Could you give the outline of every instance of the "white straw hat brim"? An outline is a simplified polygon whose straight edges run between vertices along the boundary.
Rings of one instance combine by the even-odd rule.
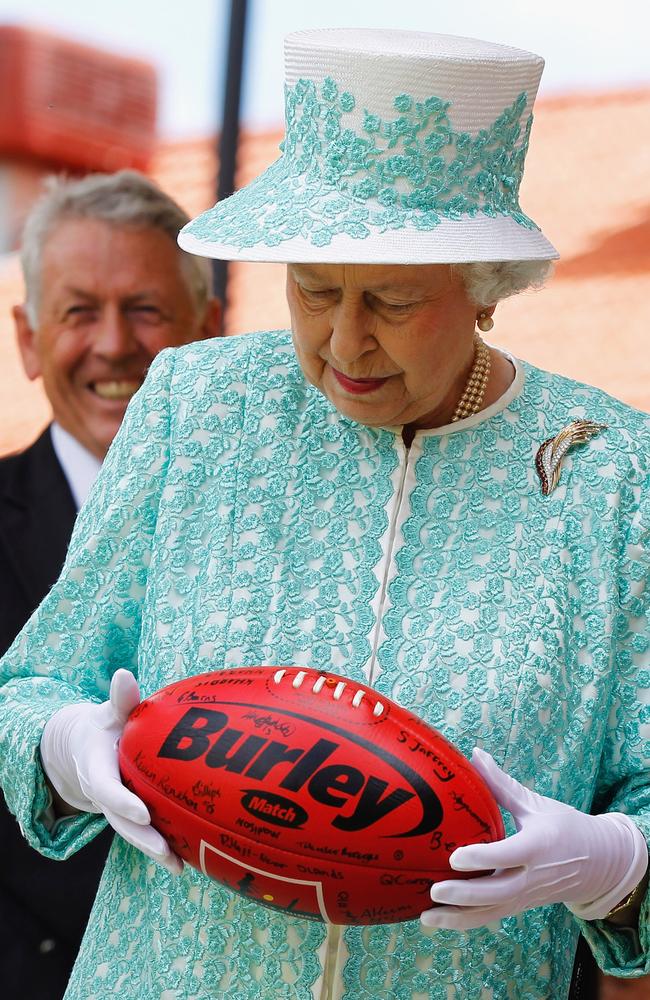
[[[466,215],[454,220],[442,218],[434,229],[424,230],[411,226],[394,230],[380,228],[365,222],[355,224],[356,235],[335,234],[329,243],[318,245],[301,235],[281,237],[295,215],[300,194],[294,191],[287,205],[287,179],[280,160],[247,186],[188,223],[181,231],[178,241],[182,249],[199,256],[236,261],[302,263],[345,263],[408,264],[522,260],[555,260],[560,255],[539,229],[525,227],[509,216]],[[255,242],[245,245],[261,229],[255,223],[268,218],[271,212],[283,216],[267,238],[275,241],[269,244],[255,236]],[[346,211],[349,217],[358,207],[350,197]],[[241,230],[240,240],[226,238],[234,229]],[[312,210],[317,221],[317,205],[312,205]],[[361,236],[361,226],[368,232]]]

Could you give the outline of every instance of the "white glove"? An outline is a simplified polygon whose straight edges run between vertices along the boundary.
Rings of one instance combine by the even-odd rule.
[[[420,915],[423,926],[460,930],[470,930],[537,906],[564,902],[573,913],[585,920],[601,919],[640,883],[648,867],[648,851],[645,839],[634,823],[623,813],[610,813],[592,816],[553,799],[534,793],[503,772],[488,753],[477,748],[473,751],[472,762],[490,788],[498,803],[512,814],[518,832],[498,842],[460,847],[450,855],[450,866],[456,871],[478,871],[495,870],[493,874],[466,880],[447,880],[434,884],[431,890],[432,901],[443,904]]]
[[[121,783],[118,761],[118,747],[119,739],[129,714],[141,702],[136,678],[128,670],[120,669],[112,676],[109,700],[100,704],[86,703],[69,705],[56,712],[48,721],[44,729],[40,746],[42,764],[49,781],[64,801],[79,811],[104,814],[111,826],[127,841],[175,874],[180,874],[183,864],[164,839],[150,824],[150,814],[145,804]]]

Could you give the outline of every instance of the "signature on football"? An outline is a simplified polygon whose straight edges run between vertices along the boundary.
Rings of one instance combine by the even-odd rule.
[[[490,827],[465,801],[461,794],[452,790],[452,797],[454,801],[454,811],[465,811],[473,818],[484,833],[488,834],[490,831]]]
[[[261,714],[251,711],[242,716],[244,719],[253,723],[254,728],[259,729],[268,736],[274,733],[278,733],[286,737],[292,736],[296,728],[290,723],[278,719],[269,714]]]

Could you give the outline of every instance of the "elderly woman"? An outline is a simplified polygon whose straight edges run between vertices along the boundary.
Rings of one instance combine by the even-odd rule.
[[[188,226],[180,243],[199,254],[286,262],[292,333],[265,333],[163,352],[133,403],[94,492],[80,516],[62,577],[4,659],[0,715],[2,778],[8,800],[31,843],[52,857],[65,858],[94,836],[107,819],[118,831],[68,993],[67,1000],[261,998],[536,1000],[567,997],[579,928],[604,968],[617,976],[640,976],[650,964],[646,892],[650,803],[641,693],[647,681],[648,419],[599,391],[532,368],[482,342],[498,299],[541,280],[555,252],[517,202],[542,59],[527,52],[472,40],[401,32],[301,32],[287,39],[287,134],[282,158],[261,178]],[[132,671],[145,695],[189,673],[255,663],[306,663],[370,683],[444,732],[473,760],[504,810],[510,834],[499,843],[459,848],[450,859],[457,870],[484,872],[477,879],[436,883],[420,922],[343,929],[264,908],[184,868],[150,823],[145,806],[119,783],[114,743],[139,695]]]

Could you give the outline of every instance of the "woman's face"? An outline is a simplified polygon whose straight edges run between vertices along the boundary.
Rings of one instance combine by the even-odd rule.
[[[446,265],[378,265],[296,264],[287,266],[287,291],[295,348],[304,374],[345,416],[370,426],[389,426],[407,424],[423,428],[447,424],[463,390],[473,355],[473,335],[478,308],[469,299],[459,274]]]

